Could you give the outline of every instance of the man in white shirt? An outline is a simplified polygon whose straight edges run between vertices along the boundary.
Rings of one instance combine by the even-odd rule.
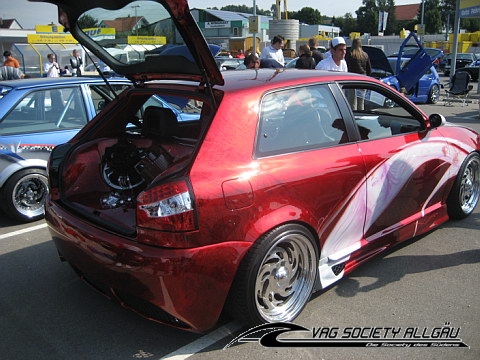
[[[48,61],[44,64],[44,73],[45,73],[47,77],[58,77],[60,76],[60,72],[58,63],[56,61],[56,56],[51,53],[47,55],[47,57]]]
[[[327,57],[323,60],[318,63],[315,69],[322,70],[339,71],[343,72],[347,72],[348,70],[347,64],[345,60],[346,50],[346,45],[345,41],[343,37],[336,37],[331,40],[331,56]]]
[[[272,59],[277,61],[283,68],[285,64],[283,52],[284,41],[285,41],[284,37],[280,35],[274,36],[270,45],[262,49],[260,56],[260,60],[268,59]]]

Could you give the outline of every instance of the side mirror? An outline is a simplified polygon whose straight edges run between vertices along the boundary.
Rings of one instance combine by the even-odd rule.
[[[439,114],[431,114],[429,117],[429,121],[431,128],[436,128],[442,126],[446,124],[446,119],[443,115]]]

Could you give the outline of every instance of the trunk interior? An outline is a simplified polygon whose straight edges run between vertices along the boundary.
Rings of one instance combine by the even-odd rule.
[[[85,138],[70,154],[62,172],[62,202],[73,210],[81,213],[91,221],[116,232],[131,236],[136,233],[136,198],[143,191],[167,178],[171,178],[173,174],[183,175],[192,161],[201,132],[200,112],[201,108],[197,107],[184,113],[179,115],[168,108],[152,105],[151,98],[140,106],[139,110],[134,114],[136,121],[125,120],[133,115],[125,111],[118,111],[102,122],[111,121],[114,117],[117,126],[99,127],[97,137],[93,129]],[[182,116],[188,115],[188,120],[178,120]],[[119,124],[126,124],[119,133]]]

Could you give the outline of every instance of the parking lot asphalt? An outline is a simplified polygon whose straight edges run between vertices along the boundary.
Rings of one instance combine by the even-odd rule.
[[[472,88],[468,95],[465,106],[460,99],[454,99],[451,105],[448,105],[446,101],[447,95],[446,90],[448,89],[449,77],[441,76],[441,82],[444,87],[441,91],[440,100],[435,104],[419,104],[420,108],[429,115],[433,113],[438,113],[444,115],[448,121],[457,122],[463,122],[468,126],[472,125],[475,130],[479,131],[480,127],[480,85],[476,82],[471,82]]]

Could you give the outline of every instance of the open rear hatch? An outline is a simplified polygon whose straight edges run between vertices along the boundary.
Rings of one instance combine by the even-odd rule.
[[[220,95],[215,100],[213,86],[223,85],[223,78],[214,58],[219,46],[208,45],[191,14],[186,0],[129,1],[125,0],[84,0],[75,2],[68,0],[51,0],[59,9],[59,21],[92,55],[94,61],[102,61],[116,73],[128,77],[136,85],[120,94],[118,99],[106,105],[102,112],[68,143],[54,149],[50,158],[49,171],[51,199],[93,222],[118,233],[133,237],[139,229],[152,228],[168,231],[189,231],[196,226],[187,215],[191,213],[190,207],[188,170],[194,158],[203,134],[215,111]]]
[[[192,15],[186,0],[159,0],[143,1],[121,0],[83,0],[79,1],[63,0],[29,0],[47,2],[58,5],[59,23],[97,58],[105,63],[116,73],[125,76],[133,81],[144,81],[158,79],[192,80],[211,85],[223,85],[223,78],[217,66],[212,52]]]

